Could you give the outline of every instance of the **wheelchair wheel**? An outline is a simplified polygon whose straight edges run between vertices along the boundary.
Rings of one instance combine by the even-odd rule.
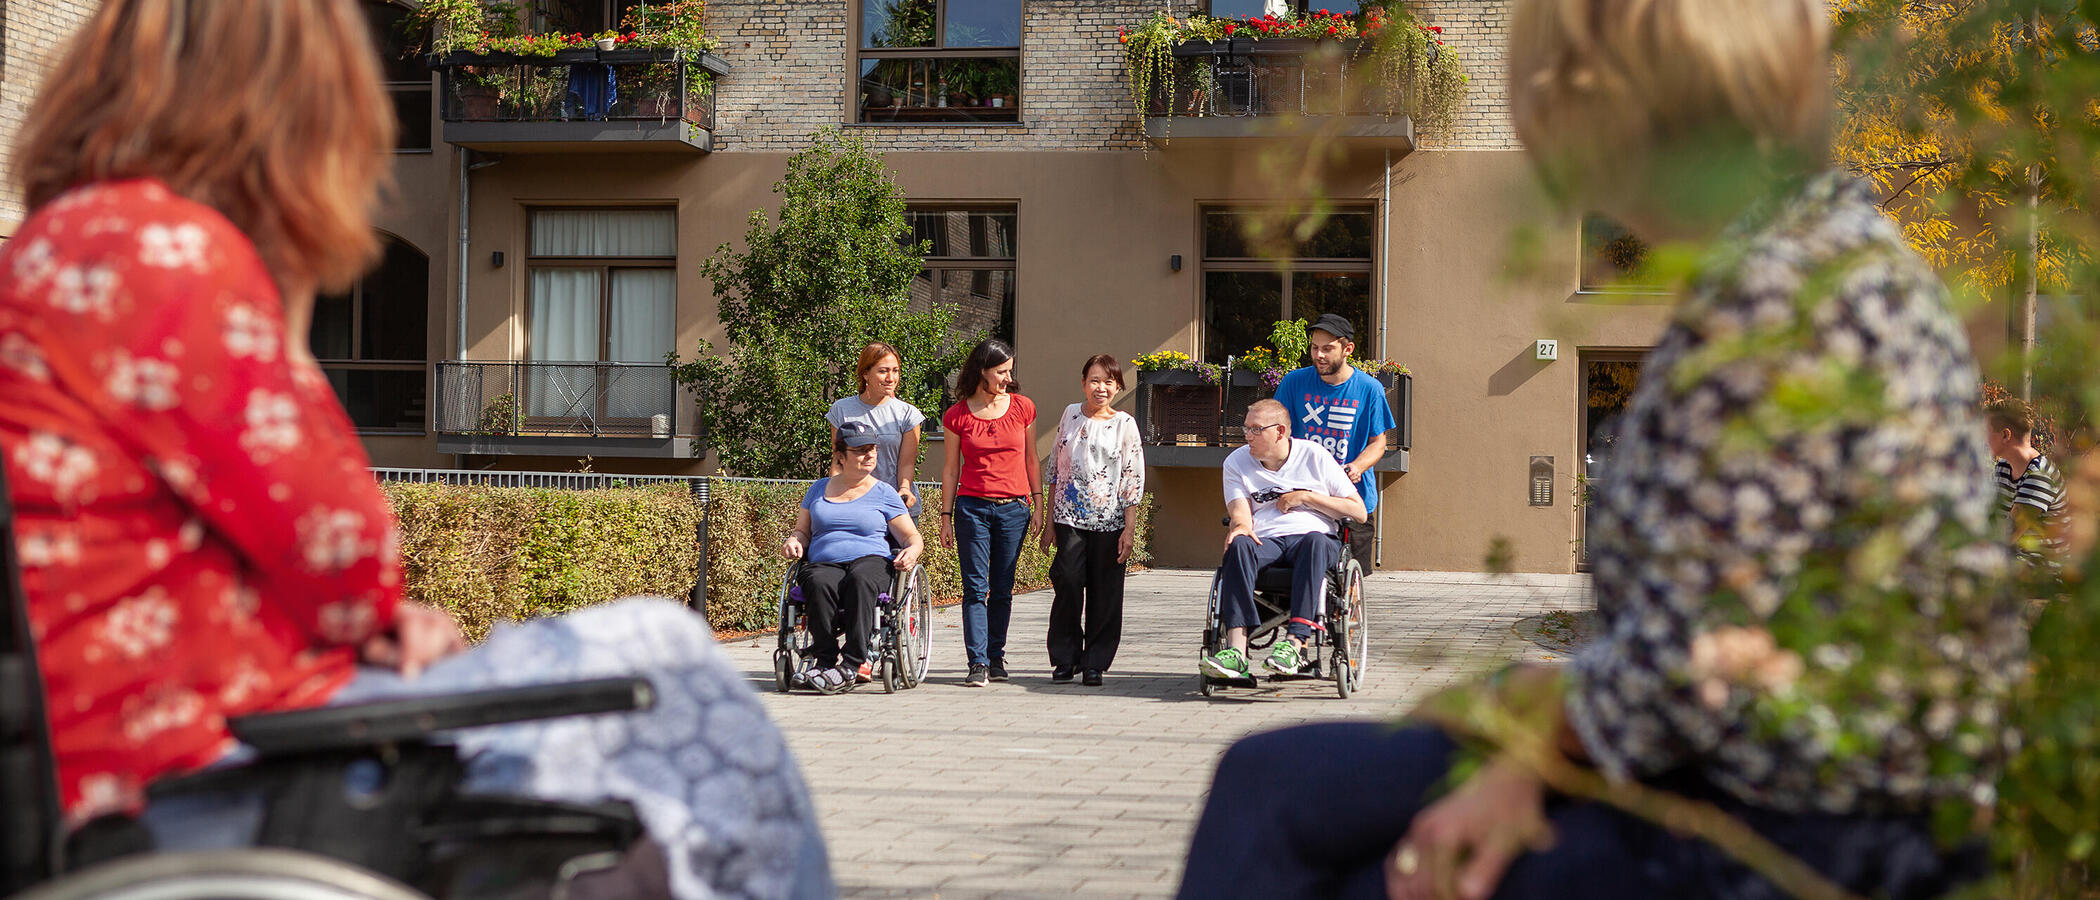
[[[121,900],[283,900],[428,900],[426,895],[348,863],[315,854],[275,847],[220,851],[146,854],[126,857],[96,865],[15,896],[20,900]]]
[[[1200,696],[1209,697],[1214,696],[1220,686],[1203,669],[1203,660],[1216,651],[1219,638],[1219,602],[1220,586],[1218,577],[1214,576],[1208,595],[1207,604],[1207,617],[1198,656],[1198,688]]]
[[[779,693],[791,692],[794,677],[810,643],[809,635],[801,623],[802,611],[790,600],[790,591],[795,588],[800,565],[797,561],[789,565],[783,577],[777,607],[777,634],[778,644],[774,656],[775,687]]]
[[[898,579],[895,597],[899,598],[891,631],[891,656],[897,668],[900,687],[905,690],[915,687],[922,682],[930,665],[933,632],[932,621],[933,609],[931,596],[926,584],[925,567],[919,564]]]
[[[1333,643],[1332,666],[1337,692],[1341,699],[1348,699],[1360,685],[1368,658],[1368,633],[1363,616],[1362,572],[1354,559],[1344,561],[1341,582],[1341,609],[1333,618],[1333,625],[1330,630]]]

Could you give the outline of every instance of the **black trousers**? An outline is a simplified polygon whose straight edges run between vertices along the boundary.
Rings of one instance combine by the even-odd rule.
[[[1053,668],[1107,671],[1119,646],[1123,612],[1125,568],[1117,558],[1121,531],[1093,531],[1057,524],[1053,526],[1057,549],[1049,570],[1055,594],[1049,616],[1048,649]]]
[[[1351,522],[1348,526],[1349,536],[1348,553],[1355,558],[1364,574],[1369,575],[1375,571],[1373,542],[1376,536],[1374,516],[1371,522]]]
[[[891,560],[881,555],[869,555],[844,563],[803,563],[798,578],[806,607],[808,628],[813,640],[811,655],[819,666],[828,667],[842,663],[855,667],[868,660],[877,597],[891,586]],[[846,641],[842,651],[839,642],[842,623]]]

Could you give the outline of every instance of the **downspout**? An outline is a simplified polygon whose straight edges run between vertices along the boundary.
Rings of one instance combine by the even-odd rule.
[[[470,163],[471,150],[463,147],[458,149],[458,226],[455,343],[454,361],[464,361],[467,355],[468,295],[470,238],[470,174],[474,170],[494,165],[498,159],[489,159]],[[455,468],[465,468],[465,454],[455,454]],[[442,392],[445,388],[441,382],[437,388]]]
[[[1384,149],[1384,167],[1382,172],[1381,235],[1386,244],[1386,251],[1380,254],[1379,298],[1378,359],[1390,359],[1387,337],[1388,320],[1389,272],[1392,243],[1390,228],[1391,179],[1390,147]],[[1386,503],[1381,502],[1376,513],[1377,520],[1374,525],[1373,556],[1374,570],[1382,564],[1382,547],[1385,530]],[[1375,470],[1371,474],[1376,489],[1379,484]]]

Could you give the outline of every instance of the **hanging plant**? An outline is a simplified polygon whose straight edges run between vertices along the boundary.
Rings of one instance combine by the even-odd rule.
[[[1140,118],[1150,115],[1151,100],[1155,90],[1162,91],[1170,115],[1175,91],[1175,67],[1173,48],[1186,39],[1182,24],[1166,13],[1155,13],[1151,20],[1134,29],[1122,29],[1118,39],[1125,45],[1127,74],[1131,98]]]

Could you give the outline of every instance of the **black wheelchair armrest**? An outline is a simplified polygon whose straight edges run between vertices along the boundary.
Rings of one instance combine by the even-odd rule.
[[[630,677],[601,679],[480,691],[455,695],[380,701],[238,717],[227,722],[233,735],[265,756],[346,749],[425,739],[440,731],[558,717],[648,709],[655,703],[654,688],[647,679]]]

